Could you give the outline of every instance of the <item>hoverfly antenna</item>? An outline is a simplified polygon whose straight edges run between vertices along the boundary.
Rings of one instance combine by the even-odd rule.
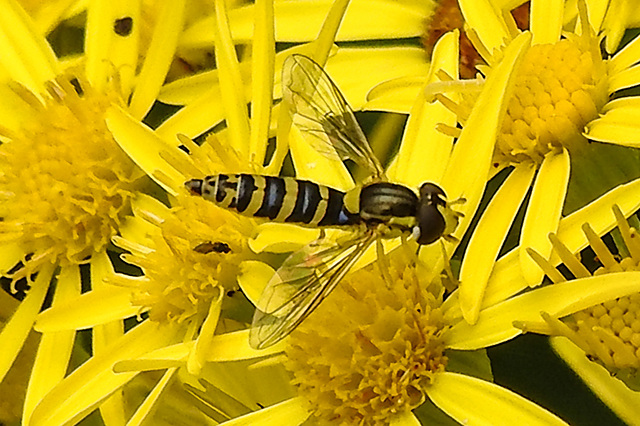
[[[203,181],[202,179],[193,179],[186,181],[184,184],[185,188],[193,195],[202,195],[202,191]]]

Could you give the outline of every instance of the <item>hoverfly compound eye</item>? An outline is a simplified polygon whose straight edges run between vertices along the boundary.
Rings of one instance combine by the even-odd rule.
[[[416,225],[413,230],[413,235],[418,244],[425,245],[430,244],[438,240],[444,234],[446,227],[446,221],[441,209],[446,209],[446,196],[443,190],[438,186],[432,183],[424,183],[420,189],[420,197],[416,213]]]
[[[444,191],[438,186],[432,183],[428,182],[422,185],[420,189],[420,198],[421,202],[431,203],[437,205],[446,206],[446,195]]]

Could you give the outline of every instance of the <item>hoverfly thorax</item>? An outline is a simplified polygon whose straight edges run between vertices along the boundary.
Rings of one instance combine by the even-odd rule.
[[[418,203],[418,198],[412,190],[405,186],[386,182],[378,182],[362,187],[360,194],[359,213],[361,218],[365,221],[370,223],[381,222],[386,223],[395,218],[414,217],[416,214],[416,207]]]

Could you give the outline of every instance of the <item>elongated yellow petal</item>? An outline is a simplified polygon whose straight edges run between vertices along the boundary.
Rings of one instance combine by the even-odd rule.
[[[0,274],[4,275],[8,271],[12,268],[22,259],[24,255],[24,250],[14,243],[4,244],[0,245]]]
[[[200,372],[208,355],[211,351],[212,340],[219,322],[222,305],[222,300],[224,296],[224,292],[220,291],[217,299],[213,299],[209,307],[209,312],[201,328],[193,349],[190,353],[187,362],[187,368],[189,373],[197,376]]]
[[[119,76],[119,83],[122,90],[122,98],[127,99],[132,89],[138,60],[139,34],[141,24],[139,0],[126,2],[107,0],[99,0],[89,4],[87,16],[87,29],[85,38],[86,66],[86,76],[93,87],[102,91],[113,76],[115,70]],[[125,31],[115,31],[117,25],[126,25]]]
[[[46,332],[84,329],[133,316],[140,312],[140,307],[131,305],[131,289],[117,286],[106,286],[99,289],[93,290],[75,298],[48,309],[39,315],[35,327],[37,331]]]
[[[38,313],[41,308],[56,265],[45,265],[39,272],[29,292],[0,333],[0,340],[3,349],[0,352],[0,381],[5,377],[32,328]]]
[[[160,171],[169,178],[172,185],[170,186],[162,181],[157,182],[173,195],[183,190],[183,183],[187,179],[167,164],[160,154],[164,150],[176,149],[160,138],[149,128],[145,126],[122,109],[113,107],[107,112],[107,124],[114,137],[119,144],[138,166],[146,172],[149,176],[153,177],[156,170]]]
[[[535,172],[534,164],[519,164],[491,200],[472,235],[461,267],[459,293],[461,308],[466,321],[472,324],[476,322],[488,280],[501,247],[519,208],[527,193]]]
[[[441,183],[450,200],[462,197],[468,201],[459,208],[465,215],[454,235],[459,237],[463,234],[470,222],[477,207],[485,187],[497,133],[506,108],[505,99],[509,99],[513,84],[513,69],[519,65],[530,43],[530,33],[523,33],[510,44],[501,63],[495,68],[488,79],[456,144]]]
[[[427,103],[423,86],[413,105],[402,140],[399,151],[387,174],[393,180],[415,188],[419,187],[423,182],[440,182],[450,155],[454,139],[435,130],[437,125],[443,123],[455,127],[456,116],[439,102]],[[459,33],[455,31],[446,34],[440,39],[434,48],[429,76],[426,84],[436,81],[436,71],[443,70],[450,75],[458,75],[458,41]]]
[[[491,53],[495,50],[501,48],[510,37],[508,27],[500,12],[493,3],[487,0],[460,0],[459,4],[465,20],[468,25],[475,30],[485,48]]]
[[[293,398],[282,402],[237,418],[229,421],[225,422],[225,426],[243,426],[292,424],[293,425],[302,424],[308,418],[310,414],[305,407],[303,400],[299,398]]]
[[[461,320],[451,328],[447,338],[448,346],[454,349],[473,350],[494,345],[512,338],[523,332],[512,325],[514,321],[534,322],[540,320],[540,312],[546,312],[553,317],[562,317],[600,303],[640,291],[640,272],[621,272],[570,281],[537,289],[482,310],[475,325],[472,326]]]
[[[151,108],[155,101],[174,57],[175,50],[182,27],[185,0],[174,0],[176,1],[157,3],[160,10],[148,50],[145,54],[142,68],[137,76],[137,84],[131,98],[129,109],[131,115],[141,120]]]
[[[554,43],[560,40],[560,36],[563,22],[564,2],[559,0],[543,0],[541,1],[532,1],[531,6],[530,27],[533,34],[532,44],[537,44]]]
[[[618,186],[591,203],[561,220],[557,232],[558,238],[574,253],[579,251],[586,247],[588,242],[581,228],[584,223],[589,223],[597,234],[602,235],[611,230],[617,224],[611,207],[614,203],[619,206],[626,218],[640,208],[640,200],[637,195],[640,191],[640,178],[627,184]],[[497,262],[490,279],[490,284],[487,289],[484,306],[490,306],[511,296],[523,290],[527,285],[523,277],[519,264],[518,247],[504,256]],[[560,259],[554,254],[551,259],[552,264],[559,265]]]
[[[547,259],[553,249],[548,237],[549,232],[556,232],[561,216],[569,178],[570,164],[568,150],[564,149],[559,155],[550,155],[545,158],[539,171],[527,209],[520,238],[520,259],[523,270],[523,275],[531,287],[540,283],[544,275],[538,266],[529,256],[526,252],[526,248],[532,248]]]
[[[32,414],[31,425],[42,426],[54,424],[61,425],[74,424],[94,409],[113,392],[121,387],[134,377],[138,373],[125,373],[117,374],[113,372],[112,367],[116,362],[122,359],[133,358],[156,348],[164,346],[173,340],[176,332],[175,327],[161,326],[148,321],[130,331],[101,355],[96,355],[74,371],[48,393],[40,402]]]
[[[536,426],[567,425],[564,421],[528,400],[510,391],[495,384],[468,376],[454,373],[438,373],[432,386],[426,388],[429,398],[442,410],[462,424],[485,425],[499,425],[518,424]]]
[[[127,426],[138,426],[142,425],[151,418],[157,407],[157,404],[163,392],[167,388],[178,371],[178,368],[171,368],[166,371],[158,382],[153,388],[151,392],[147,395],[142,404],[139,405],[136,411],[133,415],[127,422]]]
[[[33,368],[31,374],[23,411],[23,420],[27,425],[33,410],[43,396],[54,386],[63,379],[69,367],[69,362],[75,338],[75,330],[45,333],[41,338]],[[55,306],[73,299],[79,295],[81,288],[80,269],[76,264],[62,268],[58,277],[56,289],[52,305]]]
[[[256,9],[255,20],[255,32],[253,40],[252,57],[252,73],[251,132],[249,146],[250,162],[263,166],[269,135],[269,127],[271,119],[271,108],[273,101],[273,97],[275,54],[274,17],[274,6],[272,1],[266,0],[258,0],[255,5]]]
[[[337,36],[337,41],[358,40],[399,39],[420,36],[424,30],[424,19],[429,16],[434,7],[432,2],[390,2],[386,0],[353,1]],[[275,38],[279,42],[307,42],[315,39],[330,8],[334,2],[330,0],[318,0],[316,1],[295,2],[281,1],[275,2],[274,9],[276,24]],[[255,33],[254,27],[255,5],[250,5],[229,11],[233,38],[240,43],[250,43]],[[206,18],[187,29],[180,43],[186,47],[198,47],[211,44],[213,37],[214,19]]]
[[[15,0],[0,2],[0,52],[0,63],[4,71],[8,73],[11,79],[21,83],[35,93],[44,92],[44,82],[52,80],[59,71],[58,62],[53,51],[44,38],[38,32],[27,14]]]
[[[92,348],[94,354],[101,354],[105,352],[110,345],[124,335],[124,321],[120,320],[116,320],[110,322],[94,326],[92,330]],[[91,265],[91,282],[94,290],[107,288],[112,286],[104,282],[107,277],[112,277],[115,272],[108,256],[105,252],[97,255],[92,256]],[[123,392],[119,391],[114,393],[100,405],[100,413],[107,424],[110,420],[113,424],[120,424],[124,423],[126,415],[125,402]]]
[[[553,349],[583,380],[588,387],[619,417],[628,424],[632,424],[640,418],[640,394],[630,389],[620,380],[612,376],[610,372],[600,365],[588,359],[585,355],[584,351],[576,346],[565,337],[551,337],[550,342]]]
[[[613,56],[608,62],[610,73],[615,74],[632,66],[637,63],[638,57],[640,57],[640,38],[636,37]]]

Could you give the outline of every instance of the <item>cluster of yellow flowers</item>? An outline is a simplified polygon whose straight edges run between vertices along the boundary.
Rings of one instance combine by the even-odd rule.
[[[585,421],[639,423],[640,401],[640,223],[635,215],[640,209],[640,11],[632,0],[522,1],[486,0],[303,0],[47,1],[0,1],[0,279],[0,423],[4,425],[141,424],[173,425],[424,424],[560,425]],[[447,195],[436,214],[449,213],[435,243],[417,246],[416,235],[381,239],[371,223],[320,229],[245,214],[286,197],[314,197],[301,188],[343,194],[347,209],[362,185],[383,180],[417,191],[427,181]],[[505,371],[502,347],[516,360],[538,359],[547,342],[608,408],[596,407],[589,391],[552,383],[556,371],[521,361],[520,377],[539,376],[549,396],[539,396]],[[256,177],[251,198],[230,183],[236,173]],[[214,184],[201,178],[230,175],[214,195],[201,197]],[[316,205],[308,222],[317,223],[328,203]],[[576,392],[558,402],[550,392]],[[364,123],[367,143],[354,118]],[[525,333],[551,337],[526,340]]]

